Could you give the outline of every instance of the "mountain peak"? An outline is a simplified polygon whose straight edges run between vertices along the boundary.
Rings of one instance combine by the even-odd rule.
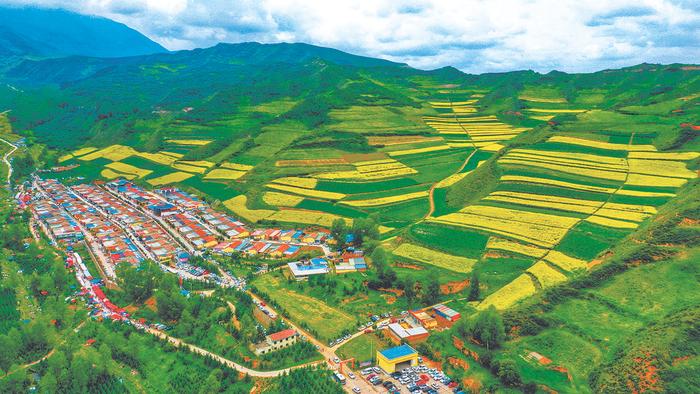
[[[118,57],[142,55],[165,52],[166,49],[137,31],[123,24],[101,17],[83,15],[63,10],[31,7],[0,7],[0,54],[24,56],[55,57],[78,55],[96,57]]]

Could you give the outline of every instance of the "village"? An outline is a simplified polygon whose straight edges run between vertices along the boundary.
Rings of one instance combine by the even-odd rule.
[[[286,277],[302,282],[313,276],[335,273],[364,272],[369,266],[362,251],[351,247],[338,251],[330,232],[321,228],[305,229],[253,228],[213,208],[196,196],[175,188],[163,188],[150,191],[126,180],[67,186],[57,180],[34,177],[32,184],[25,184],[16,195],[20,207],[29,207],[32,217],[31,226],[42,231],[55,246],[66,251],[66,266],[74,272],[83,288],[76,295],[86,300],[93,318],[117,320],[149,332],[167,336],[165,324],[132,318],[126,310],[110,301],[102,288],[115,284],[117,264],[137,265],[146,260],[157,262],[162,270],[187,280],[207,282],[220,287],[248,291],[245,278],[235,277],[219,266],[217,273],[192,264],[193,256],[204,257],[216,266],[216,257],[239,255],[267,260],[271,263],[281,259],[289,261],[278,267],[284,269]],[[459,313],[442,304],[423,309],[373,315],[352,334],[324,343],[279,313],[262,299],[251,293],[256,308],[253,315],[266,327],[280,319],[283,330],[265,333],[264,340],[248,345],[255,355],[265,356],[303,341],[311,342],[334,373],[334,377],[348,392],[437,393],[460,392],[459,386],[436,368],[439,364],[428,367],[413,346],[426,340],[432,330],[448,328],[461,317]],[[337,351],[340,346],[360,336],[371,333],[379,335],[395,346],[377,350],[372,361],[338,358]],[[81,256],[76,250],[76,246],[85,244],[88,256]],[[98,272],[91,272],[84,259],[93,260]],[[256,272],[263,275],[267,270],[267,264],[262,264]],[[254,376],[256,372],[240,366]],[[316,257],[294,259],[303,255]]]

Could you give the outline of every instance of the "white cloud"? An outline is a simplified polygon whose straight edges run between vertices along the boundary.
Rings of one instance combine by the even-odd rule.
[[[604,1],[556,0],[378,0],[367,2],[305,0],[87,0],[78,5],[72,0],[0,0],[4,4],[32,4],[64,8],[83,13],[105,16],[127,24],[172,50],[211,46],[219,42],[259,41],[264,42],[304,42],[336,48],[354,53],[408,63],[418,68],[434,68],[451,65],[469,72],[487,72],[529,68],[544,72],[554,69],[573,72],[623,66],[644,62],[696,62],[700,57],[700,9],[692,2],[681,0],[616,0]]]

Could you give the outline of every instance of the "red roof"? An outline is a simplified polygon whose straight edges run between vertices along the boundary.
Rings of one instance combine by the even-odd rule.
[[[296,331],[293,329],[288,329],[272,334],[268,336],[271,341],[278,341],[286,339],[295,335],[296,335]]]

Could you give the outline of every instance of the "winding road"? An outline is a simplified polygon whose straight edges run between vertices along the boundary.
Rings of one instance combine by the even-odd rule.
[[[8,167],[7,182],[8,186],[10,183],[13,170],[12,165],[9,159],[12,154],[18,149],[18,147],[10,142],[2,138],[0,138],[0,142],[1,141],[9,145],[12,149],[3,156],[3,160],[7,166]]]

